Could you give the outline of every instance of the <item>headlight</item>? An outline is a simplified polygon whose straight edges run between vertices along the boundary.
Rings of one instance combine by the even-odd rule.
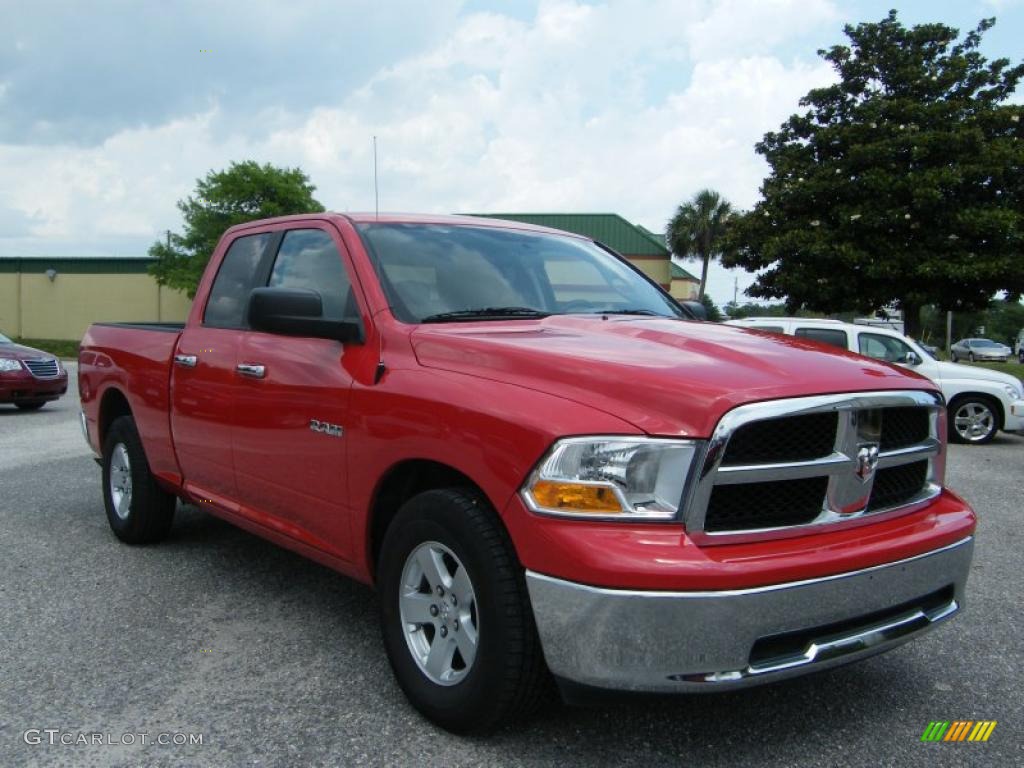
[[[1019,399],[1023,399],[1021,389],[1011,384],[1004,384],[1003,387],[1010,397],[1010,398],[1015,400]]]
[[[676,516],[698,444],[690,441],[637,438],[591,438],[568,438],[558,441],[541,461],[521,491],[527,504],[534,512],[570,517],[668,520]]]
[[[21,362],[15,359],[0,359],[0,372],[9,372],[21,370]]]

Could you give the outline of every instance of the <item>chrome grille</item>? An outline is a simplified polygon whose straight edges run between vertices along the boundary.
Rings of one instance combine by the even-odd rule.
[[[700,474],[687,506],[684,520],[691,535],[713,538],[737,535],[774,535],[804,526],[838,523],[927,501],[939,494],[944,468],[944,408],[937,392],[899,391],[810,397],[764,402],[739,407],[724,415],[710,441]]]
[[[56,378],[59,374],[59,366],[56,358],[40,358],[36,359],[27,359],[22,361],[32,374],[37,378]]]

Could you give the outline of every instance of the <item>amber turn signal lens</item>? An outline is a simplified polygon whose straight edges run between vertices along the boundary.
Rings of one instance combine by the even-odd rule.
[[[540,480],[533,485],[530,492],[538,506],[548,509],[556,509],[569,512],[614,514],[623,512],[619,499],[612,488],[580,484]]]

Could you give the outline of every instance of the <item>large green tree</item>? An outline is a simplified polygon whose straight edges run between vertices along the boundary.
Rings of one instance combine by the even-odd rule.
[[[704,189],[695,194],[691,200],[680,205],[667,226],[666,238],[671,251],[681,257],[698,259],[702,262],[702,270],[698,298],[702,300],[705,294],[709,264],[712,259],[722,256],[727,243],[726,236],[734,214],[730,203],[718,193],[709,189]]]
[[[275,216],[324,211],[323,207],[313,196],[315,188],[299,168],[281,168],[268,164],[261,165],[251,160],[233,164],[226,170],[209,172],[204,179],[198,179],[194,193],[176,204],[185,222],[182,234],[170,233],[166,240],[157,241],[149,250],[150,257],[157,259],[150,270],[159,284],[186,291],[190,298],[194,296],[199,280],[221,235],[230,227],[248,221]]]
[[[866,311],[893,303],[903,309],[908,332],[917,333],[921,306],[929,302],[945,309],[981,309],[1002,289],[1014,300],[1024,289],[1024,269],[1020,268],[1024,227],[1024,107],[1004,104],[1024,73],[1024,65],[1012,66],[1007,58],[989,61],[978,52],[982,37],[995,21],[986,19],[960,40],[958,30],[938,23],[904,28],[893,10],[883,21],[844,28],[850,43],[819,52],[836,70],[836,84],[811,91],[799,104],[808,110],[790,117],[777,132],[768,133],[756,148],[772,168],[762,187],[762,201],[739,219],[733,233],[738,250],[723,261],[761,272],[750,295],[786,299],[790,311],[803,307],[823,312]]]

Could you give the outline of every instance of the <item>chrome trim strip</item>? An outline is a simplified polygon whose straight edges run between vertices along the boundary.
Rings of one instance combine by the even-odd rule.
[[[827,473],[822,471],[823,467],[839,469],[851,467],[855,464],[850,457],[838,452],[834,452],[829,456],[821,459],[797,462],[773,464],[721,466],[717,473],[715,485],[741,484],[784,479],[798,479],[821,476]]]
[[[720,542],[742,536],[750,540],[770,538],[823,525],[836,525],[919,503],[939,495],[944,465],[944,444],[942,437],[944,407],[941,394],[913,389],[815,396],[768,401],[739,406],[722,416],[712,436],[693,491],[685,506],[683,518],[688,533],[696,543]],[[806,523],[778,527],[705,531],[707,509],[715,486],[800,479],[811,477],[828,477],[828,487],[820,514]],[[838,413],[837,431],[832,454],[817,460],[755,465],[723,466],[729,440],[739,428],[751,422],[827,412]],[[861,413],[892,407],[922,407],[930,410],[928,439],[918,444],[879,453],[880,425],[862,417]],[[868,511],[870,497],[878,470],[909,464],[924,459],[929,461],[926,485],[920,494],[896,507]],[[855,473],[861,464],[867,465],[863,478]]]

